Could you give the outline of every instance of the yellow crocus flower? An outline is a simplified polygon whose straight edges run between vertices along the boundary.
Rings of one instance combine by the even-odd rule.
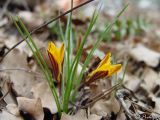
[[[99,64],[98,67],[89,74],[88,75],[86,83],[88,84],[98,79],[102,79],[108,77],[117,72],[121,69],[121,64],[117,64],[113,65],[111,62],[111,53],[110,53],[106,54],[106,55]]]
[[[58,82],[60,82],[62,70],[62,68],[64,57],[64,44],[63,42],[60,48],[57,48],[53,42],[49,42],[47,51],[48,53],[48,55],[50,59],[53,69],[53,74],[55,78]]]

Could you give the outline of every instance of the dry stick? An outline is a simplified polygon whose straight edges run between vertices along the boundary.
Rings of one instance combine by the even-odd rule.
[[[136,118],[136,120],[138,119],[139,120],[143,120],[141,119],[140,119],[138,114],[134,114],[129,111],[131,110],[129,110],[127,105],[122,97],[118,97],[118,100],[125,111],[127,115],[133,119]]]
[[[54,18],[50,20],[36,28],[32,31],[30,33],[31,35],[42,28],[46,26],[54,21],[58,20],[58,19],[67,14],[85,5],[95,0],[89,0],[85,2],[69,10]],[[23,39],[16,44],[5,53],[0,60],[1,63],[2,61],[6,56],[6,55],[10,54],[8,53],[10,52],[19,45],[26,39],[29,37],[27,35],[25,39]]]
[[[94,97],[95,98],[92,98],[90,103],[86,104],[87,105],[80,107],[82,108],[86,108],[99,100],[109,94],[114,90],[118,89],[118,87],[121,87],[121,84],[118,84],[114,86],[109,89],[108,89]]]
[[[108,89],[97,95],[90,100],[92,102],[90,102],[84,106],[78,105],[77,105],[71,101],[70,100],[70,104],[72,104],[72,105],[77,107],[78,108],[84,109],[91,105],[99,100],[112,92],[113,90],[117,89],[119,89],[117,88],[121,86],[120,82],[119,84],[117,84],[109,89]],[[84,83],[80,88],[82,87],[83,86],[84,88]],[[79,88],[75,88],[78,89],[79,89]]]
[[[99,99],[97,98],[102,98],[107,94],[109,94],[107,93],[111,91],[112,92],[114,90],[118,89],[118,87],[122,87],[121,86],[120,82],[119,84],[117,84],[114,86],[106,90],[92,98],[92,100]]]
[[[135,94],[134,91],[133,91],[125,86],[123,84],[122,87],[130,92],[133,97],[137,100],[139,100]]]
[[[150,109],[138,104],[135,102],[131,100],[127,97],[129,101],[133,104],[146,110],[151,113],[154,113],[160,115],[160,113],[153,111],[155,110]],[[122,87],[130,92],[130,95],[134,95],[132,96],[135,97],[138,101],[139,99],[135,96],[133,91],[129,89],[124,86],[122,86]],[[123,100],[121,99],[121,101],[120,98],[117,99],[120,100],[120,102],[123,102],[123,104],[125,100]],[[127,108],[123,108],[127,110],[129,108],[125,107]],[[121,92],[121,94],[122,94],[122,93]],[[124,106],[123,105],[123,107],[124,107]]]

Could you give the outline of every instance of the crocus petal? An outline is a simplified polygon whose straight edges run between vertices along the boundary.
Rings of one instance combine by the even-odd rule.
[[[106,55],[99,64],[98,67],[98,68],[102,66],[103,64],[107,64],[107,65],[112,63],[110,62],[111,60],[110,61],[111,55],[110,51],[107,55],[106,53]]]
[[[88,84],[98,79],[101,79],[106,77],[107,75],[108,77],[108,71],[98,71],[96,72],[91,76],[90,77],[87,81],[86,83]]]
[[[60,82],[60,78],[62,70],[62,66],[64,57],[64,44],[63,42],[60,48],[57,48],[53,42],[49,42],[48,47],[48,51],[47,49],[48,55],[49,57],[52,65],[53,71],[54,76],[57,81]]]
[[[50,54],[51,52],[51,54],[54,58],[56,61],[57,63],[59,60],[59,55],[58,50],[54,43],[53,42],[49,42],[48,46],[48,50],[47,50]]]
[[[57,49],[54,43],[53,42],[49,42],[48,45],[48,51],[55,54],[56,51],[57,53]]]
[[[122,65],[120,64],[115,64],[117,65],[112,65],[110,68],[108,76],[110,76],[115,73],[119,71],[121,69]]]
[[[58,82],[60,81],[59,68],[58,64],[55,60],[52,54],[48,52],[48,55],[50,59],[52,66],[53,70],[53,74],[55,78]]]
[[[64,44],[63,42],[60,48],[60,54],[61,62],[63,62],[64,56]]]
[[[108,77],[117,72],[121,69],[121,64],[112,65],[111,62],[111,53],[110,53],[106,54],[106,55],[103,60],[99,63],[98,67],[90,73],[88,74],[87,78],[86,82],[87,80],[87,84],[88,83],[92,82],[97,79],[102,79]]]

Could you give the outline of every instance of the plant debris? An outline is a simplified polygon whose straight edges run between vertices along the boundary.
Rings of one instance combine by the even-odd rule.
[[[60,103],[62,103],[63,97],[60,86],[66,78],[62,78],[63,74],[67,74],[67,68],[62,66],[66,63],[65,59],[66,51],[62,54],[62,49],[66,50],[67,48],[65,39],[67,35],[63,35],[67,26],[68,14],[72,12],[72,32],[68,38],[72,38],[70,50],[73,54],[70,59],[75,57],[80,47],[89,24],[92,20],[92,14],[97,14],[93,11],[101,4],[103,5],[98,13],[98,21],[93,25],[93,29],[87,38],[82,51],[82,55],[79,59],[78,67],[76,69],[73,85],[77,85],[78,77],[83,69],[83,66],[87,57],[96,43],[94,42],[100,38],[101,34],[109,23],[114,21],[116,13],[122,9],[123,5],[127,1],[105,1],[83,0],[76,0],[72,5],[70,0],[40,0],[36,1],[26,0],[22,1],[18,0],[8,0],[0,2],[0,60],[0,120],[86,120],[155,120],[160,120],[160,31],[159,27],[160,21],[159,8],[160,2],[146,1],[146,5],[142,0],[136,2],[132,0],[129,2],[129,6],[113,26],[110,32],[104,35],[98,47],[95,51],[90,62],[86,67],[82,76],[81,85],[71,89],[77,90],[76,98],[73,91],[70,92],[71,99],[68,99],[68,110],[61,111],[61,118],[58,114],[59,110],[56,104],[56,100],[52,95],[52,91],[49,89],[50,85],[45,81],[45,77],[32,52],[23,41],[14,26],[10,16],[19,16],[22,20],[32,35],[32,37],[39,50],[41,51],[51,73],[55,79],[53,83],[57,92],[57,97],[61,99]],[[56,48],[47,50],[48,43],[53,43],[54,47],[62,45],[60,49]],[[48,58],[48,53],[52,54]],[[116,73],[112,77],[111,73]],[[73,8],[70,11],[71,5]],[[65,80],[64,85],[67,85]],[[85,7],[83,4],[87,4]],[[117,65],[119,66],[112,68]],[[121,70],[121,65],[123,65]],[[68,89],[63,90],[67,91]]]

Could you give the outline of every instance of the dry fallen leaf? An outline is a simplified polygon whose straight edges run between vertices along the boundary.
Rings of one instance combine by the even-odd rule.
[[[69,0],[59,0],[58,3],[59,7],[63,10],[67,10],[71,8],[71,1]],[[80,4],[80,3],[84,1],[85,0],[73,0],[73,5],[76,6]]]
[[[142,78],[144,81],[143,85],[142,83],[141,85],[145,88],[146,88],[147,91],[151,91],[156,85],[160,85],[160,75],[156,72],[149,68],[146,68],[144,71],[143,76],[142,74]]]
[[[55,114],[53,113],[57,113],[57,109],[55,101],[50,89],[49,88],[49,87],[46,82],[42,82],[34,86],[33,87],[31,90],[32,94],[33,92],[33,97],[36,98],[40,98],[42,102],[42,106],[48,108],[51,112],[51,113]]]
[[[128,88],[133,91],[135,91],[139,88],[140,84],[142,81],[141,79],[136,76],[127,74],[125,74],[124,83],[124,85]]]
[[[15,35],[11,35],[7,34],[4,32],[2,36],[4,37],[3,40],[7,48],[9,48],[9,49],[13,47],[13,45],[15,45],[18,41],[16,36]]]
[[[3,19],[0,18],[1,19],[0,23],[0,27],[2,27],[10,22],[9,21],[7,18],[8,17],[4,17]]]
[[[105,116],[111,113],[112,112],[117,113],[119,111],[120,107],[118,101],[114,98],[109,98],[111,99],[107,100],[102,99],[96,102],[91,108],[91,113],[93,113],[101,116]]]
[[[8,104],[12,103],[16,104],[16,102],[14,98],[15,96],[14,97],[10,91],[12,86],[12,82],[11,84],[9,76],[7,73],[0,73],[0,79],[1,77],[0,84],[0,88],[2,88],[1,91],[2,94],[5,95],[7,95],[3,98],[4,102],[5,103],[1,103],[3,101],[0,101],[0,102],[2,105],[2,106],[6,106],[6,104]]]
[[[41,18],[35,14],[31,12],[27,11],[20,11],[18,14],[18,15],[23,21],[27,26],[28,28],[32,29],[36,27],[41,25],[44,21],[41,19],[43,18]]]
[[[150,49],[146,47],[141,44],[138,44],[137,46],[129,51],[129,53],[131,56],[132,57],[139,62],[144,62],[149,66],[153,67],[157,67],[160,61],[160,53],[157,52]]]
[[[160,113],[160,98],[158,97],[153,96],[155,95],[151,95],[149,96],[153,98],[151,99],[155,102],[155,106],[154,111],[157,111],[155,112]]]
[[[17,97],[18,106],[19,110],[25,111],[26,112],[33,116],[36,120],[43,120],[44,116],[43,108],[42,107],[41,100],[39,99],[31,99],[23,97]]]
[[[95,114],[92,114],[87,117],[87,114],[85,110],[79,110],[76,114],[72,116],[73,115],[69,115],[65,113],[62,113],[62,115],[61,120],[101,120],[102,116],[99,116]]]
[[[20,115],[19,110],[17,106],[13,104],[9,104],[6,106],[7,110],[3,109],[1,113],[0,114],[0,120],[23,120],[23,119]]]
[[[32,87],[34,85],[40,82],[41,80],[42,79],[37,79],[37,76],[36,78],[35,74],[30,73],[19,70],[13,70],[9,71],[4,71],[7,72],[10,82],[14,83],[13,84],[12,87],[17,95],[20,96],[24,96],[29,97],[31,95],[30,90]],[[15,49],[7,55],[1,64],[3,66],[0,66],[1,69],[20,69],[20,68],[24,69],[29,70],[28,64],[27,61],[27,55],[23,52],[22,52],[17,49]]]

